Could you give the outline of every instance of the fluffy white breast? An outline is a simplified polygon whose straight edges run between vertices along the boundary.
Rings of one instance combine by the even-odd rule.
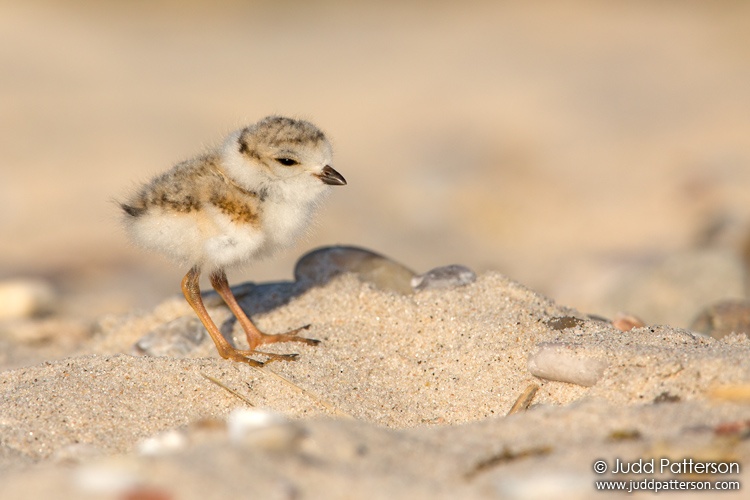
[[[332,151],[329,143],[324,141],[311,145],[302,145],[298,144],[272,152],[266,152],[257,159],[241,153],[238,141],[242,131],[237,131],[229,136],[222,147],[222,166],[229,177],[245,189],[261,195],[260,217],[263,240],[257,251],[259,257],[269,255],[280,249],[292,245],[308,226],[316,207],[330,188],[317,176],[332,160]],[[279,165],[275,158],[284,155],[284,149],[293,150],[293,157],[300,163],[292,167]]]

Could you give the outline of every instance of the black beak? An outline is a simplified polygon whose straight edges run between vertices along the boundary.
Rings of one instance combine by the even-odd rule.
[[[332,185],[346,185],[347,183],[344,177],[338,172],[330,166],[326,165],[320,174],[316,174],[325,184]]]

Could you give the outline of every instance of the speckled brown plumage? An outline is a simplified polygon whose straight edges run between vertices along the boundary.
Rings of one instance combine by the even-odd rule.
[[[168,171],[158,176],[145,186],[129,201],[120,205],[127,215],[134,217],[139,217],[156,207],[180,214],[187,214],[201,209],[204,205],[209,204],[217,208],[234,222],[242,224],[257,224],[260,216],[260,194],[244,189],[232,182],[221,168],[219,154],[212,154],[197,157],[180,163]]]
[[[238,140],[238,151],[252,160],[262,160],[267,153],[269,149],[280,148],[286,145],[293,146],[302,144],[315,146],[326,141],[325,135],[316,127],[310,123],[283,117],[269,117],[253,125],[243,129]]]

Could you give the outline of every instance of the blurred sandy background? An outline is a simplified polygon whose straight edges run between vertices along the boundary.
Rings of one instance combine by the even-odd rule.
[[[567,305],[591,309],[589,288],[612,268],[711,244],[741,254],[750,207],[750,4],[741,1],[587,2],[385,2],[352,6],[344,2],[82,2],[6,1],[0,4],[0,101],[3,128],[0,143],[0,278],[32,276],[51,280],[63,296],[62,313],[86,317],[150,306],[166,295],[179,292],[180,271],[161,258],[129,246],[119,224],[116,200],[156,173],[221,141],[226,132],[275,112],[314,120],[334,141],[336,166],[350,184],[333,192],[309,238],[276,259],[230,275],[230,281],[289,279],[297,256],[319,244],[357,244],[384,253],[420,272],[440,264],[461,263],[478,270],[495,269]]]

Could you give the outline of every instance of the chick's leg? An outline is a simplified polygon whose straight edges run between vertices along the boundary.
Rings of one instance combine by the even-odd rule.
[[[259,345],[280,342],[301,342],[310,345],[317,345],[320,341],[297,336],[299,332],[308,328],[308,325],[302,327],[283,334],[268,334],[264,333],[257,328],[248,317],[239,305],[230,288],[228,282],[225,272],[221,269],[211,274],[210,279],[212,285],[236,317],[246,334],[249,347],[251,352],[255,350]],[[269,353],[263,353],[265,356]]]
[[[181,286],[186,299],[193,309],[213,340],[220,355],[225,359],[246,363],[252,366],[261,367],[264,363],[247,357],[253,352],[238,350],[229,344],[210,317],[202,301],[199,284],[200,268],[195,266],[186,274],[182,281]]]

